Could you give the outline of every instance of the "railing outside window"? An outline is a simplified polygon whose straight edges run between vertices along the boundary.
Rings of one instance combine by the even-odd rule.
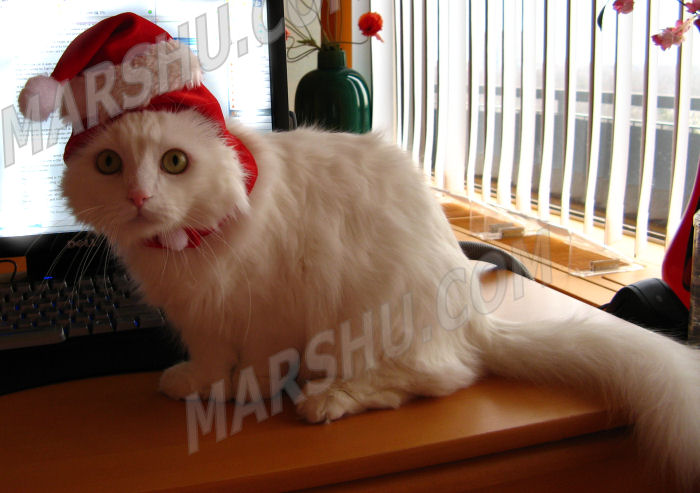
[[[606,244],[614,245],[624,233],[635,235],[635,255],[650,241],[669,241],[676,229],[696,177],[700,149],[700,54],[691,55],[700,34],[694,27],[682,45],[662,52],[649,38],[685,14],[675,0],[636,1],[633,14],[618,16],[608,7],[600,30],[595,19],[608,0],[393,0],[373,0],[370,7],[384,15],[387,45],[373,48],[372,63],[375,109],[375,128],[383,129],[408,151],[441,188],[567,225],[580,220],[586,233],[604,226]]]

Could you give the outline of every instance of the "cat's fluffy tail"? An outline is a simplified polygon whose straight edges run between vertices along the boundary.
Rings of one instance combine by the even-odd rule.
[[[472,330],[478,331],[477,342],[485,364],[491,372],[505,376],[542,382],[560,382],[603,395],[613,407],[629,413],[635,424],[635,432],[645,455],[661,462],[661,467],[670,466],[683,490],[700,492],[700,352],[653,332],[622,321],[601,311],[585,319],[539,322],[535,325],[496,320],[491,317],[477,314],[472,320]]]

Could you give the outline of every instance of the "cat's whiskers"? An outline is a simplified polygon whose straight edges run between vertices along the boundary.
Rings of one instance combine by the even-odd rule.
[[[69,245],[79,240],[83,236],[87,236],[91,234],[90,232],[80,231],[72,236],[70,240],[66,242],[62,249],[56,254],[52,262],[44,276],[41,286],[42,289],[48,286],[48,281],[53,275],[54,271],[66,252],[69,250]],[[77,257],[73,257],[70,262],[65,271],[65,275],[70,272]],[[79,265],[82,265],[83,256]],[[79,266],[77,270],[81,270]],[[74,292],[70,294],[73,296]]]
[[[55,256],[47,271],[44,275],[44,279],[41,284],[41,289],[47,288],[49,278],[53,277],[54,270],[66,251],[67,251],[67,246],[71,241],[75,241],[81,234],[84,234],[84,232],[78,232],[71,237],[71,238]]]
[[[65,276],[66,280],[70,280],[69,284],[72,286],[70,293],[67,297],[68,300],[73,300],[77,298],[77,288],[81,274],[82,266],[87,255],[87,251],[83,256],[81,256],[77,267],[75,271],[75,275],[71,279],[67,276],[73,270],[73,265],[77,258],[77,256],[73,257],[65,272]]]
[[[109,292],[108,281],[107,283],[108,273],[108,267],[109,259],[112,258],[114,253],[112,243],[108,241],[106,236],[103,236],[106,242],[107,246],[107,252],[102,275],[104,284],[103,287],[105,293]],[[116,230],[118,231],[120,225],[116,225]]]
[[[87,208],[77,211],[74,213],[77,218],[84,223],[93,224],[100,221],[104,214],[105,206],[103,205],[97,205],[92,207]]]
[[[94,235],[96,241],[91,244],[80,259],[75,275],[71,283],[73,287],[70,293],[67,293],[67,299],[71,300],[76,298],[78,294],[77,289],[87,270],[103,247],[107,245],[102,268],[105,290],[107,290],[107,280],[108,264],[113,252],[112,244],[108,239],[107,234],[111,233],[117,237],[120,221],[108,220],[110,214],[105,214],[103,204],[76,211],[76,215],[82,222],[87,222],[104,231],[87,233],[83,231],[77,233],[70,239],[75,243],[81,236]],[[71,242],[67,242],[52,262],[45,277],[50,277],[58,263],[67,251],[67,246]],[[65,275],[71,272],[78,257],[74,257],[66,269]],[[110,227],[103,227],[101,223],[108,223]]]
[[[81,294],[77,290],[89,267],[94,260],[96,255],[100,252],[102,246],[106,240],[105,235],[96,235],[95,242],[89,245],[87,250],[81,259],[77,270],[77,274],[73,284],[72,298],[77,294]],[[107,258],[105,256],[105,263],[107,262]]]

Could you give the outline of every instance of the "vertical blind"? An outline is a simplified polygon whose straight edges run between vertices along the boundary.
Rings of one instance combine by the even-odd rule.
[[[385,18],[384,44],[372,44],[374,126],[407,150],[438,188],[569,226],[572,220],[582,223],[586,234],[603,227],[605,244],[615,244],[625,232],[635,237],[634,254],[639,254],[650,239],[666,241],[673,236],[693,184],[700,155],[700,86],[691,82],[700,75],[700,63],[693,61],[692,51],[698,32],[689,32],[683,45],[663,51],[651,42],[651,36],[685,15],[681,5],[671,0],[637,1],[633,14],[618,15],[608,6],[600,30],[595,19],[608,0],[413,0],[371,0],[371,8]]]

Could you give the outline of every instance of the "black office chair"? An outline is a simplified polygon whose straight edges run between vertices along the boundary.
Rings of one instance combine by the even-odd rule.
[[[650,278],[631,284],[620,289],[614,296],[610,302],[599,308],[618,317],[640,326],[665,334],[680,340],[687,340],[689,316],[688,310],[671,288],[662,279]]]

